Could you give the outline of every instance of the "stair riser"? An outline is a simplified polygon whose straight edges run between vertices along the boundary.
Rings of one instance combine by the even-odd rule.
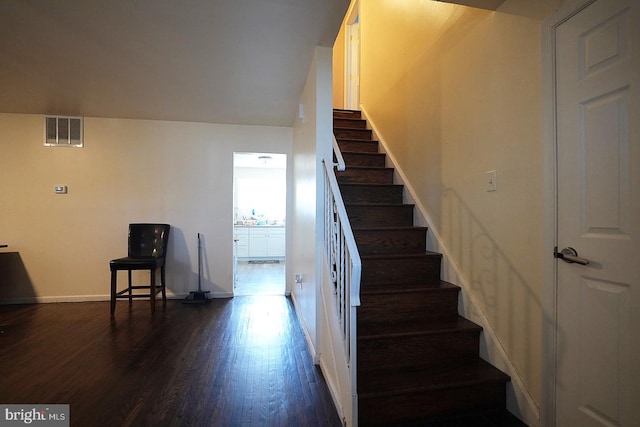
[[[334,135],[337,140],[341,138],[346,139],[367,140],[371,140],[372,136],[372,131],[369,129],[358,129],[338,128],[334,128]]]
[[[355,186],[344,184],[339,186],[345,203],[376,203],[399,204],[403,202],[403,187],[398,185],[392,186]]]
[[[456,363],[469,361],[478,357],[479,341],[479,330],[473,329],[433,334],[402,336],[393,336],[384,338],[368,339],[359,338],[357,346],[358,356],[358,371],[364,371],[386,368],[397,368],[451,366]],[[358,390],[363,393],[371,390]]]
[[[334,110],[333,115],[334,118],[351,118],[360,119],[361,117],[361,113],[360,111],[352,110]]]
[[[378,153],[378,141],[360,141],[348,139],[342,139],[344,140],[337,139],[338,145],[341,151],[359,152],[366,153]]]
[[[355,166],[383,167],[385,167],[386,155],[382,153],[351,153],[343,152],[342,154],[347,168]]]
[[[381,184],[388,185],[393,184],[393,174],[394,170],[390,168],[368,168],[364,169],[354,168],[348,168],[344,171],[337,171],[336,176],[339,183],[354,183],[377,184]]]
[[[366,127],[366,120],[361,119],[343,118],[338,118],[334,117],[333,124],[334,128],[344,128],[365,129]]]
[[[418,419],[457,413],[474,411],[504,407],[506,403],[505,383],[490,383],[485,384],[454,388],[428,391],[412,394],[387,397],[365,398],[359,398],[359,425],[363,426],[378,425],[391,425]]]
[[[360,255],[391,253],[417,253],[424,252],[426,247],[426,231],[422,228],[412,228],[414,229],[372,230],[353,230],[354,235]]]
[[[369,206],[347,205],[346,208],[352,228],[361,228],[381,226],[413,226],[413,206],[409,205],[389,206]]]
[[[369,284],[400,283],[422,283],[426,286],[439,286],[440,282],[440,267],[441,257],[432,257],[410,258],[374,259],[362,258],[362,274],[361,281],[363,287]]]
[[[453,319],[457,316],[458,300],[458,290],[447,289],[430,292],[413,292],[390,294],[380,294],[370,295],[365,293],[361,294],[361,306],[357,308],[358,332],[368,334],[375,332],[375,324],[382,321],[395,322],[409,321],[414,322],[423,322],[432,320],[449,318]]]

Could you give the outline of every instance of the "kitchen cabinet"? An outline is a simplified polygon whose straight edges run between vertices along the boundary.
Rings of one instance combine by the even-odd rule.
[[[285,257],[285,232],[284,227],[269,227],[256,226],[252,227],[235,227],[235,232],[237,256],[239,258],[281,258]]]
[[[267,241],[267,257],[285,257],[285,233],[284,228],[270,228],[268,232]]]
[[[245,258],[249,257],[249,229],[245,227],[234,227],[234,239],[235,243],[236,257],[241,258]]]
[[[253,258],[254,257],[267,257],[268,241],[268,234],[266,229],[256,228],[249,230],[249,256]]]

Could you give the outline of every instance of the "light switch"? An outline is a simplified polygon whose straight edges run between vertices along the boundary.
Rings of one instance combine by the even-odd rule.
[[[486,191],[488,192],[497,191],[497,180],[496,171],[488,171],[486,174]]]
[[[68,187],[66,186],[55,186],[54,188],[54,192],[57,194],[67,194],[68,192]]]

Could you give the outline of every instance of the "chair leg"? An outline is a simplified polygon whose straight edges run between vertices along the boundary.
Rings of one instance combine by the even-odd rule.
[[[115,311],[116,297],[116,289],[117,271],[115,270],[111,270],[111,295],[110,312],[111,316],[113,316]]]
[[[161,268],[161,286],[163,303],[166,303],[166,290],[165,273],[165,269],[164,264]]]
[[[128,270],[128,289],[129,303],[132,304],[132,271],[130,270]]]
[[[153,314],[155,313],[155,309],[156,287],[156,271],[157,270],[153,269],[150,272],[150,297],[151,313]]]

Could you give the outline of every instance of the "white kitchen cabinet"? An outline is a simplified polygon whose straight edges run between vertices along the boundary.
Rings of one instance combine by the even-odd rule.
[[[281,258],[285,257],[285,232],[284,227],[235,227],[235,233],[237,256],[239,258]]]
[[[285,232],[284,228],[272,228],[269,232],[268,238],[267,255],[271,257],[285,257]]]
[[[249,257],[249,229],[245,227],[234,227],[234,237],[236,252],[236,256],[239,258],[245,258]]]
[[[264,257],[268,256],[268,233],[266,229],[260,228],[250,228],[249,231],[249,257],[253,258],[256,257]]]

